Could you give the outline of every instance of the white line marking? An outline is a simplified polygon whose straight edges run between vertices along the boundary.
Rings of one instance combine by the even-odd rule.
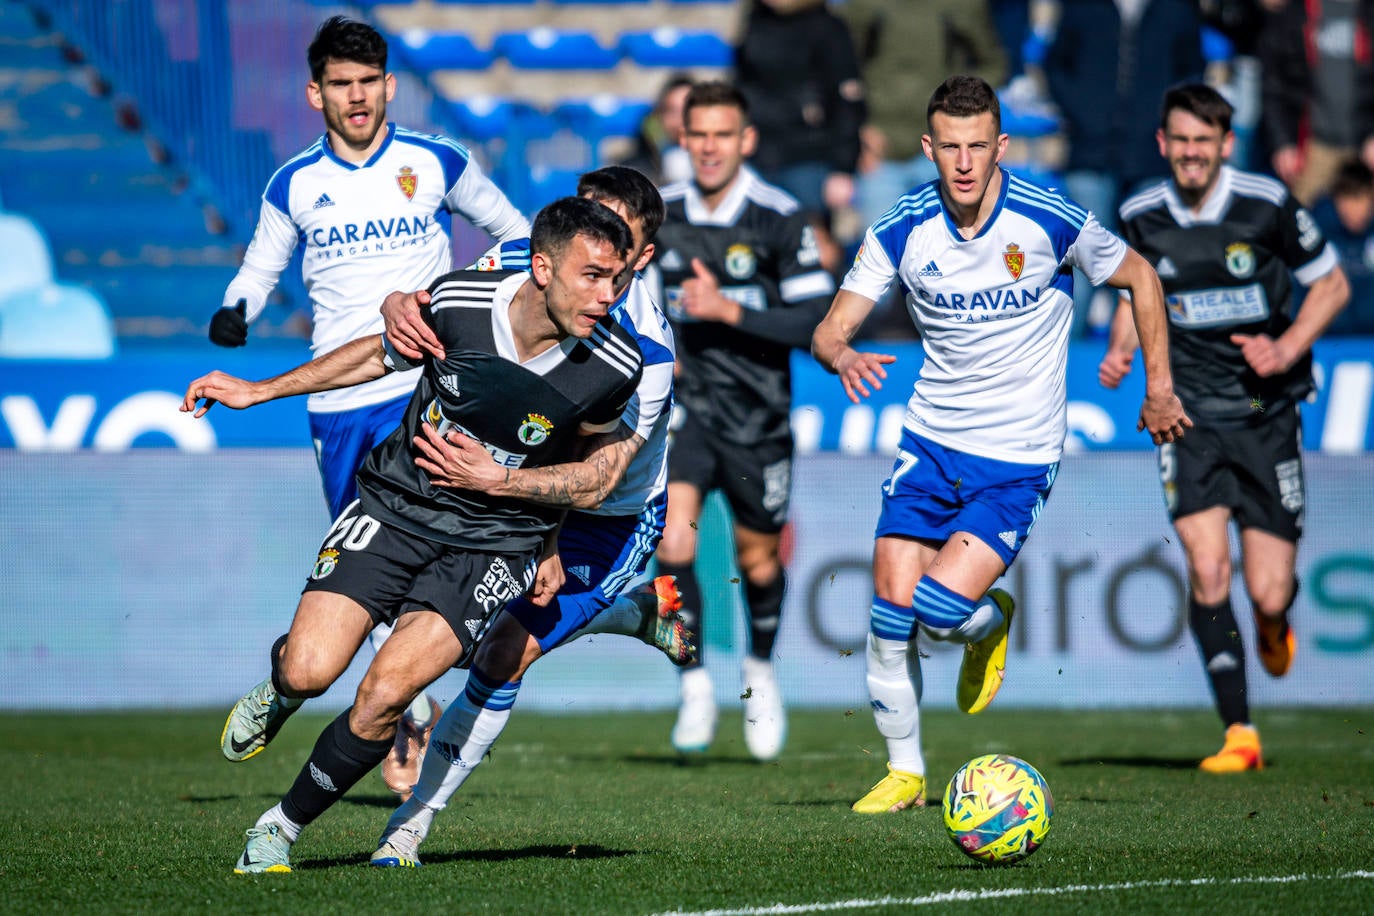
[[[772,916],[778,914],[825,912],[893,906],[919,906],[958,902],[971,902],[1019,897],[1054,896],[1079,893],[1120,891],[1147,888],[1217,886],[1256,884],[1281,884],[1313,881],[1374,879],[1374,872],[1358,870],[1330,875],[1301,874],[1280,876],[1241,877],[1228,879],[1205,878],[1161,880],[1039,888],[1013,888],[982,890],[953,890],[916,897],[888,897],[790,905],[776,904],[769,906],[699,911],[673,911],[656,916]]]

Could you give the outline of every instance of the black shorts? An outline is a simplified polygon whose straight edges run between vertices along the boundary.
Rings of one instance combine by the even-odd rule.
[[[674,430],[669,449],[669,483],[684,482],[696,486],[703,495],[714,489],[721,490],[730,506],[735,523],[749,529],[768,534],[780,533],[786,522],[789,508],[793,444],[790,438],[775,439],[744,446],[729,442],[694,420],[684,411],[684,418],[680,426]]]
[[[1200,424],[1187,431],[1180,441],[1159,446],[1159,469],[1171,520],[1217,506],[1229,507],[1240,528],[1257,528],[1294,543],[1301,537],[1304,519],[1305,497],[1300,439],[1301,429],[1299,410],[1294,405],[1267,416],[1265,422],[1247,428],[1214,428]]]
[[[321,591],[345,595],[363,606],[376,624],[393,623],[405,612],[427,609],[439,613],[450,626],[464,648],[458,666],[464,666],[495,611],[525,591],[533,581],[536,556],[529,554],[488,553],[442,544],[387,525],[363,513],[357,499],[338,518],[326,536],[303,591]]]

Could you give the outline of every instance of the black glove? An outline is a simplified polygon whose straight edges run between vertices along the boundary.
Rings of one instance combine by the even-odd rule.
[[[234,307],[221,307],[213,317],[209,326],[209,339],[215,344],[222,347],[240,347],[246,344],[248,327],[246,316],[246,299],[240,298]]]

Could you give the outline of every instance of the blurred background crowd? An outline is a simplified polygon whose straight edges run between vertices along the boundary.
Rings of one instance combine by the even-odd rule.
[[[695,78],[733,78],[750,99],[761,142],[751,164],[767,179],[786,188],[813,214],[831,270],[842,274],[865,229],[904,191],[935,176],[920,147],[929,92],[949,73],[974,73],[998,87],[1011,144],[1004,165],[1037,182],[1060,188],[1113,228],[1119,202],[1140,185],[1168,175],[1155,140],[1162,91],[1180,81],[1204,78],[1235,106],[1235,167],[1271,174],[1285,182],[1341,253],[1354,293],[1330,335],[1374,335],[1374,62],[1370,61],[1374,0],[477,0],[418,0],[349,4],[277,0],[0,0],[0,345],[0,358],[99,358],[130,347],[203,344],[206,322],[251,238],[262,186],[275,168],[319,133],[318,117],[304,106],[305,46],[317,22],[336,12],[365,17],[387,34],[401,85],[389,116],[399,123],[461,139],[524,213],[572,189],[579,171],[624,161],[667,183],[688,174],[675,140],[685,90]],[[289,269],[270,309],[255,325],[255,338],[297,343],[309,335],[309,302]],[[1113,303],[1080,280],[1076,335],[1103,337]],[[910,336],[905,311],[893,304],[871,320],[866,336]],[[454,226],[459,259],[478,253],[488,241],[476,229]]]

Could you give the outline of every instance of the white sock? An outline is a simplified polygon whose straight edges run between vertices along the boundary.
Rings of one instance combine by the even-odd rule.
[[[290,819],[283,812],[280,802],[272,808],[263,813],[254,825],[261,826],[268,824],[275,824],[279,826],[281,835],[289,842],[295,843],[304,827]]]
[[[886,740],[889,762],[894,769],[923,775],[925,767],[920,742],[918,686],[920,682],[919,656],[913,652],[909,653],[909,641],[879,638],[870,632],[867,644],[867,680],[870,697],[874,702],[875,725]]]
[[[420,843],[426,838],[432,824],[436,811],[418,800],[413,794],[412,797],[403,803],[392,815],[388,821],[388,827],[398,826],[405,824],[418,835]]]
[[[413,797],[429,808],[440,811],[482,761],[503,730],[512,709],[492,710],[475,706],[464,691],[447,709],[432,732],[428,751],[425,755],[418,780],[413,788]]]
[[[999,605],[990,597],[985,595],[975,607],[973,613],[951,633],[951,641],[967,643],[975,643],[986,637],[1003,622],[1004,616]]]
[[[622,594],[612,605],[597,615],[570,637],[575,639],[585,635],[600,633],[618,634],[636,637],[643,618],[642,612],[638,604]]]

